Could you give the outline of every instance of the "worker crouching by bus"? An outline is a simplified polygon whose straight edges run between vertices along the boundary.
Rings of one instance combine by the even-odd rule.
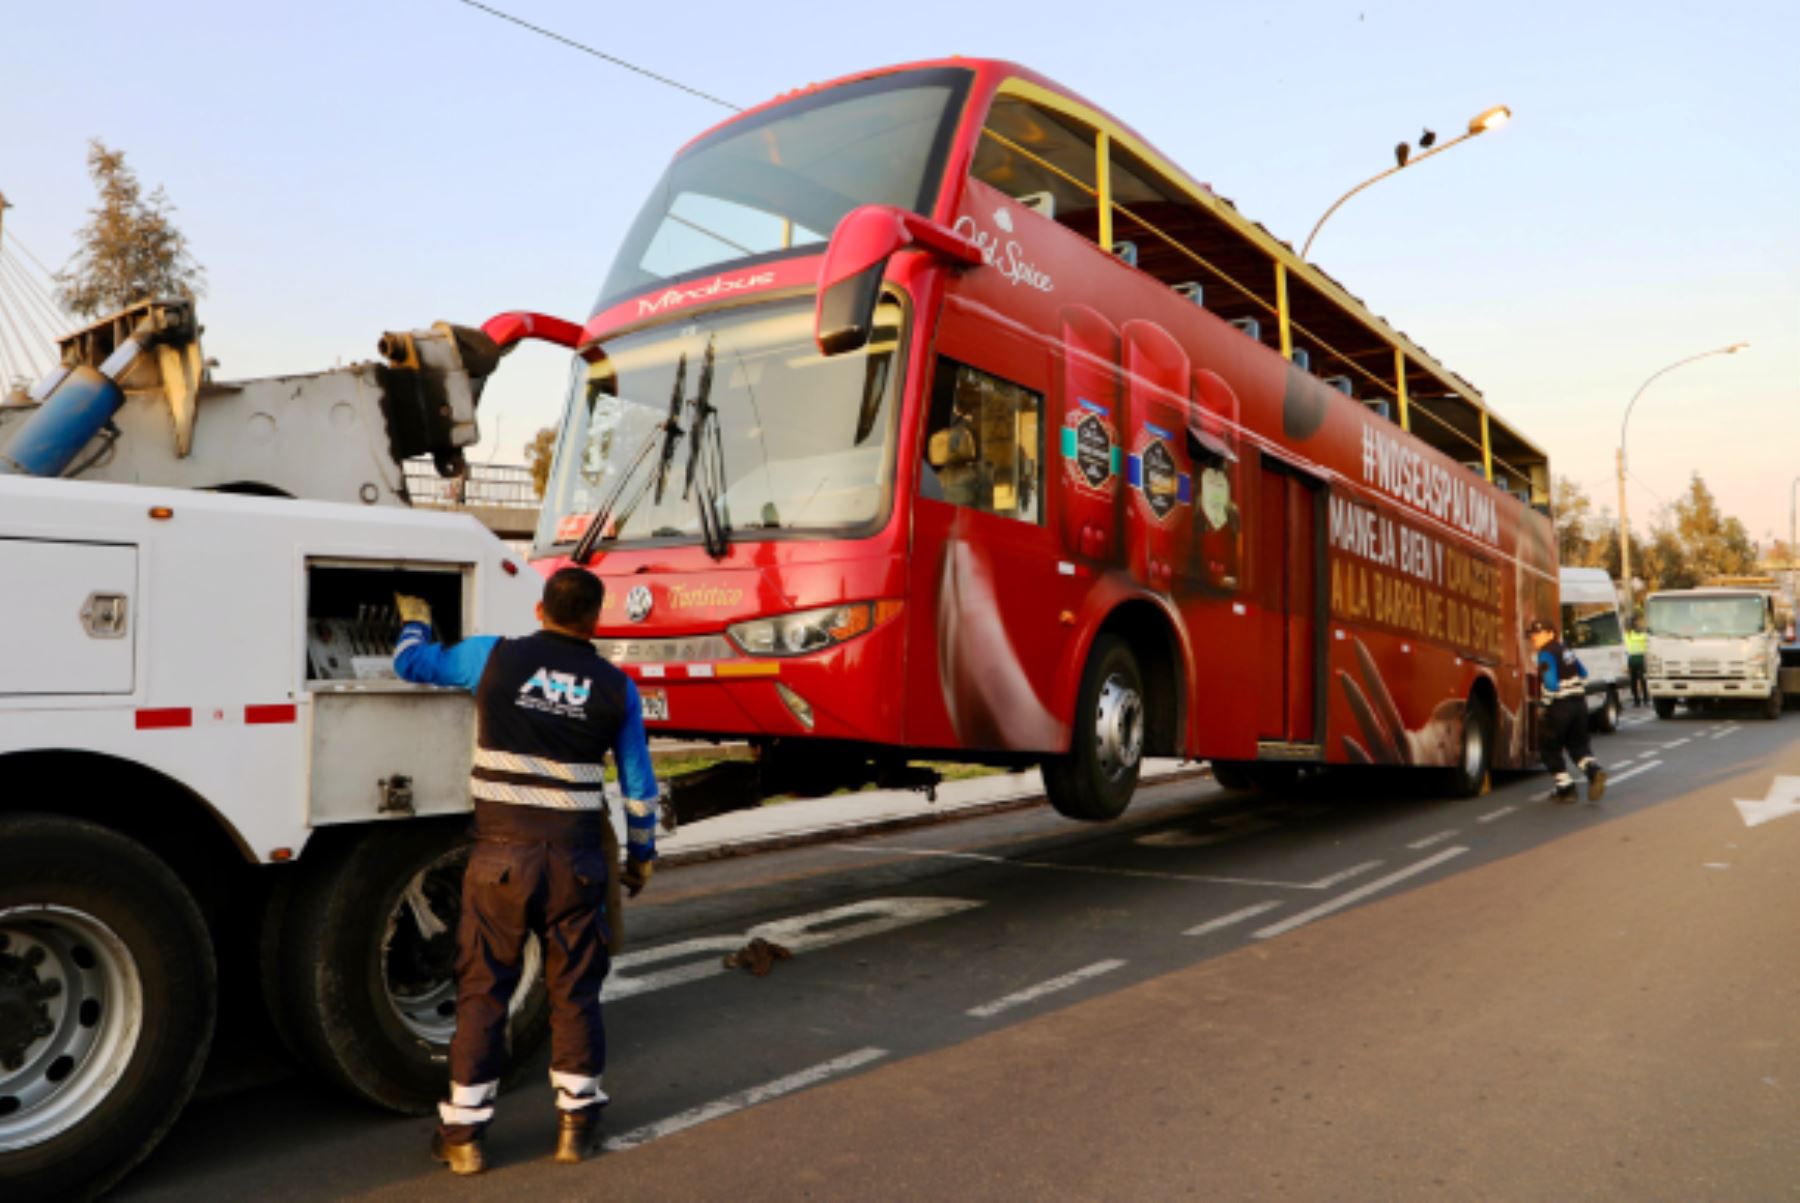
[[[1553,798],[1559,802],[1573,802],[1578,796],[1564,753],[1588,779],[1588,800],[1597,802],[1604,796],[1607,774],[1591,753],[1585,681],[1588,673],[1577,656],[1559,641],[1553,629],[1542,620],[1533,620],[1526,630],[1535,653],[1544,717],[1540,739],[1542,760],[1555,779]]]
[[[610,965],[604,904],[611,865],[605,847],[604,756],[611,751],[626,800],[627,864],[619,880],[634,897],[651,877],[658,798],[636,685],[598,654],[590,641],[605,596],[602,582],[587,572],[566,568],[549,577],[536,612],[544,629],[526,638],[472,637],[451,646],[432,642],[429,607],[417,598],[397,598],[404,623],[395,656],[396,671],[405,680],[466,688],[476,696],[477,736],[472,783],[476,841],[465,873],[458,934],[456,1027],[450,1050],[451,1089],[432,1142],[433,1154],[460,1175],[483,1169],[481,1142],[506,1065],[509,1004],[521,981],[527,938],[535,933],[541,944],[552,1016],[551,1079],[560,1116],[555,1161],[579,1162],[599,1144],[605,1045],[599,990]]]

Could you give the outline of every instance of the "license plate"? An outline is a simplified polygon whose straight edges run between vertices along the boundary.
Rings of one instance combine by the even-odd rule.
[[[661,689],[640,690],[643,717],[646,722],[665,722],[669,720],[668,701],[666,691]]]

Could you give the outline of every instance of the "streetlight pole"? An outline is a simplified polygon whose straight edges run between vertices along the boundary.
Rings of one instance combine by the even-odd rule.
[[[1626,496],[1626,441],[1627,425],[1632,409],[1651,384],[1661,377],[1681,367],[1712,356],[1734,354],[1750,345],[1746,342],[1740,342],[1690,356],[1665,366],[1654,373],[1641,385],[1628,404],[1621,422],[1621,435],[1616,457],[1619,498],[1619,536],[1621,556],[1621,583],[1626,590],[1628,606],[1635,606],[1633,598]]]
[[[1505,106],[1495,106],[1479,114],[1470,121],[1466,132],[1447,142],[1416,156],[1407,158],[1396,166],[1381,172],[1357,185],[1341,196],[1321,217],[1310,232],[1300,252],[1300,259],[1307,260],[1310,248],[1320,229],[1334,212],[1352,197],[1372,185],[1408,167],[1416,165],[1478,135],[1506,124],[1511,119],[1511,110]]]

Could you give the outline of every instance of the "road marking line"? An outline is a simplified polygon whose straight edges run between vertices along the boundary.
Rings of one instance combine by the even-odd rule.
[[[1412,842],[1407,845],[1408,849],[1420,850],[1453,838],[1460,833],[1455,829],[1447,829]]]
[[[1690,742],[1691,737],[1683,737],[1676,740],[1664,743],[1660,746],[1664,749],[1672,749],[1686,744]]]
[[[1384,862],[1379,860],[1365,862],[1308,884],[1307,889],[1324,890],[1342,882],[1363,874],[1381,866]]]
[[[1612,762],[1612,768],[1623,768],[1637,758],[1634,756],[1621,758]]]
[[[1733,727],[1724,729],[1709,737],[1713,740],[1718,740],[1735,733],[1741,729]]]
[[[1186,930],[1182,934],[1188,936],[1203,936],[1228,927],[1283,905],[1279,900],[1258,903],[1208,921]]]
[[[1478,823],[1489,823],[1516,812],[1517,806],[1506,806],[1477,818]]]
[[[1128,962],[1123,960],[1112,959],[1098,962],[970,1009],[965,1014],[977,1018],[990,1018],[1012,1008],[1026,1004],[1044,996],[1067,989],[1122,967]]]
[[[1255,938],[1265,939],[1280,935],[1353,904],[1361,899],[1468,852],[1468,847],[1455,846],[1406,868],[1371,882],[1273,925],[1260,929],[1253,933]]]
[[[603,1146],[610,1151],[621,1151],[642,1145],[813,1085],[833,1076],[859,1068],[888,1055],[885,1049],[867,1047],[764,1084],[736,1093],[606,1140]]]
[[[845,844],[829,845],[846,852],[879,855],[890,854],[967,860],[1036,870],[1119,877],[1300,890],[1313,890],[1319,888],[1316,884],[1179,873],[1019,860],[987,854],[957,851]]]
[[[1624,772],[1616,774],[1609,773],[1607,783],[1608,789],[1620,782],[1657,767],[1663,764],[1663,760],[1658,759],[1648,761]]]

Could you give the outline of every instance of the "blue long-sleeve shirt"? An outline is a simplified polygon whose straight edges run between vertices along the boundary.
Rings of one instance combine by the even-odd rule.
[[[1589,675],[1580,659],[1557,642],[1547,645],[1536,654],[1542,696],[1547,699],[1565,696],[1577,696],[1585,691],[1581,684]],[[1572,670],[1572,676],[1565,670]]]
[[[625,803],[628,856],[638,860],[656,859],[655,838],[660,793],[650,755],[640,696],[634,681],[626,680],[625,716],[608,751],[612,753]],[[492,651],[500,641],[497,636],[473,636],[450,646],[434,641],[429,624],[409,621],[402,627],[393,662],[399,678],[410,682],[459,688],[475,694]]]

